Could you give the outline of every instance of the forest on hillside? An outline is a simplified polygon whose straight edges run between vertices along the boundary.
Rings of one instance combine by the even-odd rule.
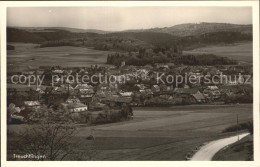
[[[152,65],[158,63],[171,63],[189,65],[221,65],[236,64],[237,62],[231,59],[214,55],[182,55],[182,51],[201,47],[209,45],[222,44],[227,44],[246,41],[252,41],[252,31],[249,25],[215,24],[213,23],[203,23],[201,24],[191,24],[179,25],[167,28],[162,28],[138,31],[128,31],[104,33],[99,34],[92,32],[72,32],[67,29],[47,28],[40,30],[29,29],[31,30],[7,27],[7,42],[14,42],[35,43],[40,44],[40,47],[55,47],[64,46],[87,47],[93,48],[97,50],[112,51],[116,52],[107,56],[107,63],[119,66],[124,61],[126,65],[136,65],[140,66],[150,64]],[[16,49],[8,44],[8,50]]]
[[[173,63],[177,65],[234,65],[238,63],[238,62],[232,59],[225,57],[217,56],[212,54],[190,55],[183,55],[180,53],[178,53],[178,50],[162,48],[156,48],[154,49],[143,49],[133,53],[132,52],[126,53],[119,53],[109,54],[107,57],[107,64],[112,64],[116,66],[120,66],[123,62],[127,65],[141,66],[150,65],[154,65],[160,63]]]

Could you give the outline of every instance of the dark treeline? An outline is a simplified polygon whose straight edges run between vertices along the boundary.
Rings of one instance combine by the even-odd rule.
[[[111,50],[122,51],[131,52],[135,52],[141,49],[150,48],[154,47],[153,46],[153,45],[137,39],[126,38],[118,37],[99,37],[95,38],[84,38],[73,40],[74,39],[68,40],[48,41],[42,43],[40,47],[50,47],[65,46],[69,46],[88,47],[92,47],[97,50],[102,50],[107,51]]]
[[[116,66],[120,66],[122,62],[125,62],[126,65],[130,65],[143,66],[149,64],[153,65],[157,63],[168,63],[173,62],[175,57],[177,57],[182,54],[181,53],[177,48],[159,47],[154,47],[156,48],[143,49],[139,49],[139,51],[137,52],[119,53],[109,54],[107,57],[107,64],[112,64]]]
[[[47,41],[49,42],[45,42],[40,45],[41,48],[46,47],[51,47],[66,46],[80,46],[80,45],[74,42],[70,41]]]
[[[156,48],[154,49],[142,49],[138,51],[140,52],[130,52],[126,54],[124,53],[119,53],[109,54],[107,57],[107,62],[108,64],[112,64],[116,66],[120,66],[124,61],[126,65],[128,65],[143,66],[148,64],[153,65],[157,63],[170,63],[188,65],[232,65],[237,64],[237,61],[230,59],[226,57],[222,57],[211,54],[195,55],[183,55],[175,48],[164,49],[160,48]]]
[[[46,42],[51,42],[56,41],[56,42],[68,40],[72,40],[76,41],[79,39],[89,38],[93,38],[99,36],[99,34],[93,33],[74,33],[69,31],[57,29],[44,29],[40,31],[38,30],[33,30],[29,31],[21,29],[16,28],[12,28],[8,27],[7,30],[7,42],[16,42],[33,43],[42,44]]]
[[[147,43],[147,42],[132,38],[126,38],[115,36],[102,36],[104,37],[100,37],[91,39],[84,40],[83,43],[84,46],[89,46],[93,47],[98,50],[114,50],[130,52],[133,51],[135,52],[143,48],[149,48],[153,47],[151,44]]]
[[[191,65],[233,65],[237,64],[237,61],[230,59],[226,57],[217,56],[212,54],[204,54],[200,55],[183,55],[176,58],[175,57],[174,63],[178,64]]]
[[[177,41],[179,38],[175,36],[166,33],[150,32],[122,32],[120,33],[115,33],[107,34],[106,36],[112,37],[114,36],[119,37],[124,39],[128,38],[129,39],[136,39],[142,41],[146,43],[148,43],[154,46],[163,47],[161,46],[168,47],[172,47],[177,45]]]
[[[240,41],[252,41],[252,34],[247,34],[239,32],[212,32],[210,33],[206,33],[201,35],[193,36],[189,36],[183,37],[178,40],[178,44],[182,46],[185,49],[190,49],[197,48],[203,46],[205,46],[211,44],[220,44],[218,43],[228,44]]]
[[[34,34],[30,32],[27,31],[14,28],[7,28],[7,42],[16,42],[33,43],[40,43],[45,41],[45,39],[36,34]]]

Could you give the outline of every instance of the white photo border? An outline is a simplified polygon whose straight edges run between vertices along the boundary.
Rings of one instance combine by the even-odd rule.
[[[259,135],[260,131],[259,128],[260,124],[259,115],[259,93],[260,95],[259,86],[259,1],[83,1],[43,1],[12,1],[8,2],[0,2],[1,49],[1,167],[26,166],[49,167],[56,166],[69,166],[69,167],[73,166],[82,167],[87,165],[92,167],[116,167],[123,166],[127,167],[129,166],[142,167],[148,165],[152,167],[160,166],[162,165],[166,167],[178,166],[185,167],[195,166],[204,167],[244,167],[248,166],[253,167],[260,167],[260,144]],[[56,161],[46,161],[42,162],[36,161],[7,161],[6,153],[7,153],[7,144],[6,103],[6,56],[6,12],[8,7],[72,7],[110,6],[112,7],[147,6],[185,6],[194,7],[202,6],[215,7],[219,6],[224,7],[252,7],[253,31],[253,71],[254,77],[253,81],[254,99],[253,109],[254,127],[254,161],[207,161],[203,162],[187,161],[62,161],[64,162]]]

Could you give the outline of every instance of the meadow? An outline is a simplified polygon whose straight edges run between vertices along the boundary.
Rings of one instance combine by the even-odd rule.
[[[91,154],[91,160],[185,160],[185,155],[193,150],[197,146],[213,140],[235,135],[237,132],[225,133],[221,133],[225,128],[236,124],[236,116],[239,115],[239,122],[245,122],[252,119],[253,112],[252,104],[236,104],[232,105],[193,105],[185,106],[142,108],[143,107],[134,108],[134,119],[122,122],[89,126],[90,125],[78,125],[76,133],[74,137],[71,141],[74,146],[73,149],[77,152],[89,152],[89,147],[94,148],[95,154]],[[88,156],[80,157],[75,157],[73,154],[66,157],[66,160],[90,160]],[[8,129],[12,131],[22,130],[24,125],[9,125]],[[96,140],[87,140],[88,135],[93,135]],[[14,137],[8,140],[15,140]]]
[[[75,67],[84,67],[97,64],[103,64],[106,62],[107,54],[111,52],[107,51],[102,51],[91,49],[92,48],[74,47],[70,46],[54,47],[39,48],[37,44],[15,43],[9,43],[14,46],[15,46],[15,50],[9,50],[7,53],[7,62],[9,67],[31,67],[48,66],[52,66]]]
[[[239,61],[243,63],[250,63],[250,65],[253,61],[253,43],[251,42],[246,42],[242,43],[236,43],[228,45],[216,45],[203,47],[192,50],[182,52],[185,54],[214,54],[218,56],[228,57],[235,60]]]
[[[7,43],[13,46],[15,46],[15,50],[9,50],[7,53],[7,59],[8,67],[11,68],[13,67],[22,69],[35,68],[41,66],[56,66],[58,65],[64,67],[85,67],[90,66],[96,64],[100,65],[104,65],[107,59],[107,55],[113,51],[105,51],[95,50],[91,48],[77,47],[70,46],[54,47],[39,48],[39,45],[35,44],[23,43]],[[245,43],[238,43],[227,45],[220,45],[208,46],[187,51],[182,52],[185,54],[214,54],[220,56],[228,57],[232,59],[237,60],[242,64],[252,64],[253,59],[252,56],[253,55],[252,42],[247,42]]]

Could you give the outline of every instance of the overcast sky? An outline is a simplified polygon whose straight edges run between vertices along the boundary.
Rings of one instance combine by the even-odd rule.
[[[65,27],[89,29],[109,30],[111,31],[133,29],[142,29],[158,27],[169,27],[177,24],[188,23],[211,22],[242,24],[252,24],[252,16],[250,7],[54,7],[56,8],[44,7],[18,8],[12,7],[14,8],[8,8],[7,13],[7,26],[32,27]]]

